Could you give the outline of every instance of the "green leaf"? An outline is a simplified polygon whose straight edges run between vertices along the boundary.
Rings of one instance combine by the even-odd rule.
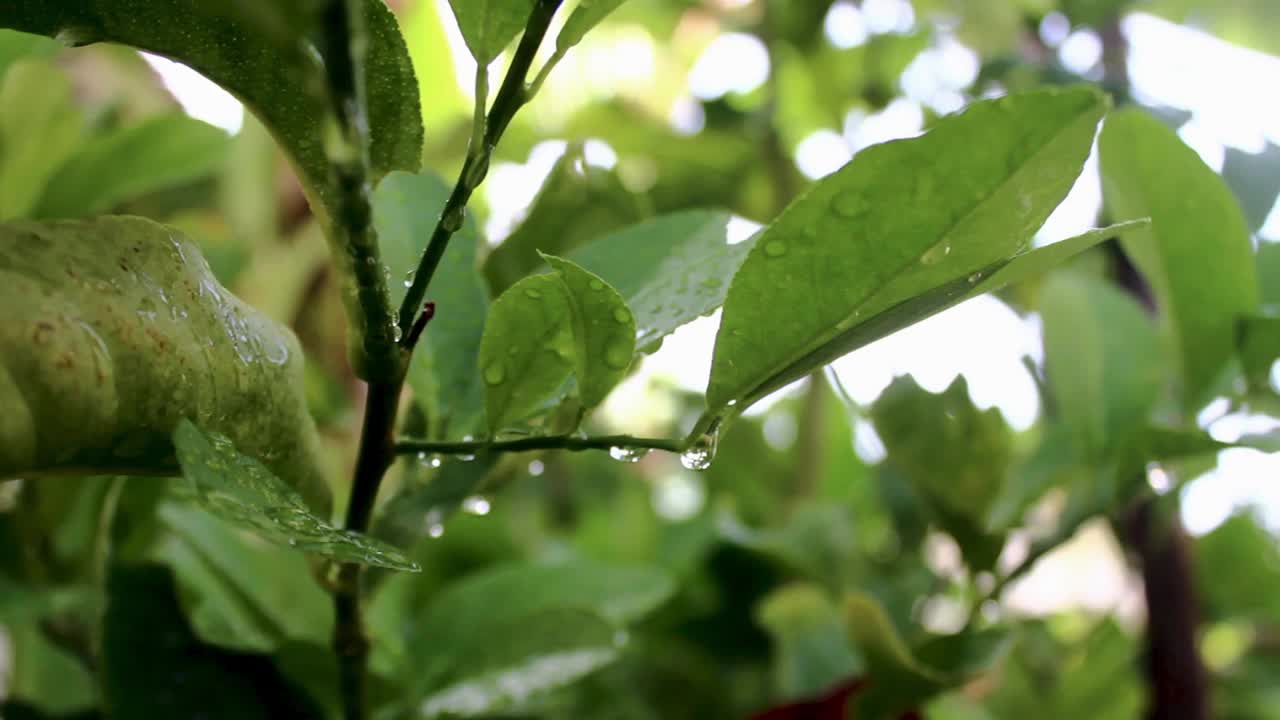
[[[436,305],[436,312],[413,355],[406,379],[418,399],[429,410],[433,437],[456,436],[471,430],[482,412],[482,385],[476,369],[489,299],[475,259],[481,238],[473,220],[468,218],[447,247],[431,285],[431,299]],[[390,173],[379,185],[374,196],[374,218],[384,259],[390,270],[393,301],[397,306],[406,292],[405,282],[410,281],[447,199],[449,189],[441,178],[433,174]]]
[[[46,58],[55,55],[60,48],[59,44],[49,39],[35,35],[7,30],[0,30],[0,78],[1,80],[11,65],[20,60],[29,57]]]
[[[181,420],[174,432],[174,443],[184,475],[192,482],[197,498],[203,507],[227,522],[253,531],[266,540],[341,562],[352,562],[398,570],[417,571],[418,567],[397,549],[372,538],[334,527],[312,513],[298,493],[287,486],[258,461],[240,454],[230,440],[218,434],[206,434],[189,421]]]
[[[603,279],[620,292],[635,313],[638,346],[644,350],[685,324],[713,312],[723,303],[729,279],[754,245],[757,235],[735,244],[728,244],[728,232],[731,216],[722,212],[692,210],[659,217],[627,228],[592,242],[571,254],[570,259]]]
[[[849,645],[845,621],[838,606],[821,587],[808,584],[794,584],[781,587],[767,595],[756,609],[757,622],[768,631],[774,643],[774,682],[782,700],[796,700],[821,694],[843,679],[856,675],[863,669],[861,659]]]
[[[82,145],[53,176],[32,213],[35,218],[67,218],[87,216],[110,210],[120,202],[212,175],[225,162],[231,139],[222,130],[182,114],[155,116],[138,125],[99,136]]]
[[[187,591],[189,615],[195,633],[206,643],[247,651],[274,652],[290,640],[326,643],[333,622],[332,601],[315,581],[306,557],[287,548],[270,544],[195,507],[176,502],[164,502],[157,512],[166,530],[153,554],[174,569],[179,586]]]
[[[1174,340],[1180,378],[1180,400],[1186,411],[1193,412],[1206,400],[1221,371],[1233,355],[1237,316],[1255,309],[1260,298],[1247,225],[1238,204],[1222,180],[1175,133],[1158,120],[1136,109],[1117,112],[1107,121],[1099,142],[1105,198],[1113,213],[1120,218],[1151,217],[1150,230],[1134,232],[1123,246],[1152,287],[1165,327]]]
[[[1124,450],[1143,428],[1168,377],[1164,348],[1153,323],[1136,301],[1103,280],[1068,273],[1052,277],[1042,292],[1040,309],[1044,327],[1045,366],[1054,408],[1070,432],[1079,451],[1088,459],[1102,460]]]
[[[613,388],[625,377],[635,351],[636,324],[634,316],[626,302],[618,292],[598,277],[570,261],[544,254],[544,259],[552,267],[567,291],[572,312],[574,336],[577,344],[575,368],[579,397],[584,407],[589,409],[598,406]]]
[[[628,191],[614,171],[586,164],[581,146],[570,148],[556,163],[521,224],[485,259],[484,272],[494,293],[499,294],[523,277],[543,268],[539,252],[565,256],[584,243],[642,219],[650,213],[641,198]]]
[[[1020,250],[1068,192],[1086,159],[1096,127],[1107,105],[1104,97],[1092,89],[1072,88],[1028,93],[970,105],[964,112],[941,120],[923,137],[881,144],[864,150],[848,166],[815,184],[765,229],[730,286],[717,339],[707,397],[711,412],[758,396],[764,387],[776,387],[783,375],[801,376],[850,349],[845,333],[896,305],[954,283],[943,295],[959,297]]]
[[[998,408],[979,411],[970,400],[966,381],[961,375],[940,395],[922,390],[909,375],[897,378],[881,395],[872,408],[871,419],[888,452],[887,460],[910,484],[936,522],[956,539],[974,569],[990,569],[1003,546],[1003,537],[988,537],[985,520],[1004,486],[1013,451],[1012,434]]]
[[[1272,392],[1271,375],[1273,366],[1280,357],[1280,317],[1274,306],[1265,309],[1266,313],[1250,313],[1239,319],[1239,353],[1246,381],[1251,391],[1257,393]]]
[[[140,218],[103,218],[87,222],[17,223],[0,226],[0,306],[8,309],[0,325],[0,442],[0,477],[51,474],[178,474],[170,435],[180,419],[188,416],[207,429],[228,435],[244,453],[261,459],[323,513],[328,511],[328,488],[317,461],[320,443],[305,403],[301,350],[292,334],[242,303],[216,282],[194,244],[174,230]]]
[[[573,609],[551,609],[512,621],[494,623],[483,637],[474,639],[475,644],[457,652],[449,676],[456,679],[433,692],[421,703],[418,717],[489,717],[502,710],[519,709],[547,692],[574,682],[615,661],[621,653],[616,641],[618,631],[612,624],[592,612]],[[494,643],[494,637],[504,638],[504,642]]]
[[[73,103],[70,80],[61,72],[41,60],[21,60],[13,65],[4,76],[0,91],[0,221],[29,215],[49,181],[75,150],[83,133],[83,118]]]
[[[216,720],[298,719],[320,717],[312,702],[289,685],[266,656],[227,652],[202,644],[192,632],[179,608],[172,574],[162,566],[148,565],[135,567],[117,566],[110,571],[109,598],[103,623],[102,646],[102,683],[104,700],[113,717],[198,717]]]
[[[1005,655],[1009,647],[1008,635],[1001,631],[966,632],[956,635],[932,638],[913,649],[907,645],[880,604],[866,593],[852,592],[845,596],[844,612],[853,642],[866,658],[868,690],[856,697],[852,704],[858,717],[893,717],[916,708],[938,693],[961,684],[985,672]]]
[[[1261,296],[1261,302],[1266,305],[1280,305],[1280,243],[1261,243],[1255,257],[1259,281]]]
[[[510,288],[494,302],[487,316],[479,356],[480,373],[485,385],[485,405],[490,432],[495,433],[525,418],[541,407],[546,400],[556,394],[572,374],[577,361],[571,303],[563,283],[552,274],[527,277]]]
[[[466,44],[481,68],[487,67],[511,42],[524,28],[534,6],[534,0],[449,0]]]
[[[624,0],[581,0],[578,5],[566,21],[557,38],[556,45],[557,52],[562,54],[579,43],[587,33],[626,1]]]
[[[453,673],[454,666],[479,647],[493,644],[494,637],[518,638],[520,623],[550,612],[570,610],[588,612],[608,622],[615,630],[644,616],[666,601],[675,589],[673,579],[657,568],[607,566],[580,560],[552,564],[519,563],[490,568],[452,584],[438,594],[424,613],[409,619],[409,638],[431,638],[429,642],[409,642],[410,657],[405,666],[417,686],[428,689],[439,688]],[[497,634],[496,628],[513,628],[512,634]],[[541,641],[554,642],[554,636]]]
[[[237,96],[269,128],[294,165],[304,191],[328,239],[342,287],[353,290],[342,294],[347,307],[352,360],[358,374],[365,374],[364,335],[372,331],[390,333],[390,328],[368,329],[355,284],[348,245],[363,240],[350,237],[334,219],[341,192],[324,144],[333,137],[332,108],[327,92],[322,56],[306,37],[310,28],[296,27],[290,42],[281,42],[217,0],[69,0],[52,4],[38,0],[19,0],[0,9],[0,26],[51,36],[75,45],[107,41],[125,44],[182,62]],[[367,100],[368,154],[373,183],[392,170],[417,170],[420,165],[423,133],[416,79],[394,15],[382,0],[361,0],[366,17],[367,53],[364,65],[364,94]]]
[[[392,498],[380,512],[375,529],[375,535],[396,545],[407,547],[417,540],[429,535],[434,528],[443,528],[443,524],[460,508],[466,499],[479,494],[496,466],[499,455],[485,452],[472,460],[465,461],[455,458],[445,461],[428,481],[407,488]]]
[[[1198,585],[1209,616],[1215,620],[1247,619],[1272,625],[1280,620],[1280,554],[1274,537],[1250,513],[1241,513],[1230,518],[1195,543],[1195,558],[1197,577],[1203,580]]]

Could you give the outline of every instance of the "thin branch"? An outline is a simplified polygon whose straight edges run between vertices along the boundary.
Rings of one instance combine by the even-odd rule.
[[[569,451],[610,450],[614,448],[659,450],[676,453],[682,452],[685,448],[679,440],[644,438],[625,435],[586,437],[560,435],[556,436],[537,436],[501,441],[434,442],[410,439],[402,439],[395,443],[394,452],[400,454],[474,455],[483,452],[509,453],[542,450],[565,450]]]
[[[503,82],[488,113],[481,142],[477,145],[473,140],[456,184],[445,205],[399,311],[399,322],[402,327],[411,327],[451,237],[462,226],[466,207],[472,195],[487,175],[492,152],[517,112],[531,97],[526,81],[535,56],[548,30],[551,20],[563,0],[537,0]],[[487,68],[479,67],[476,73],[485,73]],[[477,97],[477,103],[483,103],[485,99]]]

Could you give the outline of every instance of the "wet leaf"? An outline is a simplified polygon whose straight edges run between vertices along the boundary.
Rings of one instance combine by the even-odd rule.
[[[485,405],[489,430],[495,433],[525,418],[541,407],[546,400],[556,394],[573,373],[577,358],[571,302],[562,282],[555,275],[539,275],[526,278],[515,284],[494,302],[487,316],[479,354],[479,372],[485,386]]]
[[[592,242],[569,255],[570,259],[599,276],[619,291],[636,314],[637,346],[644,350],[685,324],[714,312],[723,302],[732,276],[755,243],[755,236],[732,245],[728,243],[730,214],[714,211],[692,210],[659,217],[627,228]]]
[[[840,680],[857,675],[864,668],[861,659],[850,646],[844,618],[837,603],[832,600],[822,588],[808,584],[794,584],[779,588],[766,596],[756,610],[757,621],[769,632],[775,645],[773,667],[774,681],[781,698],[785,700],[801,699],[819,694],[837,685]]]
[[[306,407],[302,379],[302,354],[293,335],[242,303],[217,283],[195,245],[176,231],[140,218],[104,218],[87,222],[16,223],[0,226],[0,306],[9,309],[0,324],[0,441],[0,476],[56,474],[178,474],[170,434],[183,416],[231,438],[244,453],[260,459],[322,512],[328,512],[328,488],[317,463],[318,437]]]
[[[635,351],[636,325],[634,315],[620,294],[601,279],[572,262],[545,254],[544,259],[552,267],[568,293],[572,313],[573,331],[577,346],[575,368],[579,398],[585,408],[593,408],[600,404],[612,389],[625,377]]]
[[[1123,246],[1151,286],[1166,330],[1176,345],[1181,404],[1188,413],[1199,409],[1233,354],[1237,315],[1255,310],[1260,298],[1249,232],[1242,211],[1222,179],[1159,120],[1136,109],[1116,112],[1106,124],[1098,142],[1106,203],[1118,218],[1151,217],[1151,227],[1130,234]]]
[[[1087,156],[1107,101],[1093,89],[1071,88],[1033,92],[970,105],[964,112],[941,120],[922,137],[869,147],[841,170],[815,184],[765,229],[730,286],[717,341],[706,399],[713,413],[736,401],[745,406],[788,378],[799,377],[854,348],[850,335],[890,309],[929,294],[936,309],[962,297],[1019,252],[1070,189]]]
[[[229,439],[217,434],[206,434],[189,421],[183,419],[174,431],[174,442],[184,475],[192,482],[197,499],[203,507],[229,523],[253,531],[264,539],[339,562],[352,562],[398,570],[417,571],[417,565],[395,548],[372,538],[334,527],[310,511],[297,492],[288,487],[258,461],[240,454]]]

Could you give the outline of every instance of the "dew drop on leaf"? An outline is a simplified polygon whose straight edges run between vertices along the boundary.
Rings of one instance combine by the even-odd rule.
[[[486,383],[490,385],[500,385],[505,379],[505,366],[499,361],[495,361],[487,366],[484,371],[483,376]]]
[[[847,219],[854,219],[865,213],[869,208],[868,201],[861,192],[847,192],[836,196],[832,203],[832,210],[838,215]]]
[[[626,368],[630,362],[631,356],[629,349],[625,343],[618,342],[611,344],[606,348],[605,357],[606,364],[611,368],[617,370],[621,370]]]
[[[774,240],[767,243],[764,248],[765,256],[772,258],[778,258],[784,256],[787,251],[787,245],[783,242],[778,240]]]
[[[478,516],[485,516],[491,511],[491,503],[485,498],[481,496],[471,496],[464,499],[461,506],[464,512]]]
[[[589,286],[591,290],[596,291],[603,291],[605,287],[604,283],[598,279],[591,279],[589,282]]]
[[[625,324],[631,320],[631,314],[626,308],[616,308],[613,313],[614,319],[621,324]]]
[[[525,289],[524,293],[528,298],[536,300],[541,299],[542,293],[538,290],[531,288],[527,288],[529,289]]]
[[[948,244],[944,244],[933,247],[923,254],[921,258],[921,263],[925,265],[933,265],[937,264],[947,257],[951,251],[951,246]]]
[[[617,461],[628,463],[634,463],[638,462],[650,452],[647,448],[643,448],[619,446],[614,446],[609,449],[609,454],[611,458]]]

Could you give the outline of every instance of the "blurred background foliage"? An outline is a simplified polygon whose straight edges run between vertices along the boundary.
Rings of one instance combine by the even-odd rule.
[[[999,405],[947,369],[888,378],[962,342],[1008,348],[997,328],[950,314],[959,331],[903,346],[870,379],[840,366],[779,393],[728,428],[711,469],[699,474],[658,453],[620,463],[603,454],[536,453],[470,460],[409,457],[396,468],[377,533],[412,548],[422,574],[375,574],[370,611],[378,692],[387,718],[412,712],[518,718],[835,718],[849,696],[862,717],[993,718],[1136,718],[1152,702],[1143,664],[1148,615],[1122,510],[1144,500],[1167,528],[1186,517],[1199,626],[1188,628],[1210,677],[1214,718],[1280,718],[1280,499],[1271,488],[1278,466],[1254,450],[1230,450],[1191,429],[1198,424],[1226,444],[1280,427],[1271,362],[1279,353],[1265,342],[1227,375],[1196,418],[1160,410],[1184,435],[1162,438],[1138,432],[1159,398],[1140,389],[1143,338],[1154,336],[1112,247],[1075,260],[1061,282],[1027,283],[1001,293],[1002,311],[1030,341],[1012,359],[1023,398]],[[1120,104],[1141,103],[1181,134],[1231,186],[1251,226],[1265,301],[1280,302],[1276,193],[1280,191],[1279,10],[1270,0],[807,0],[630,0],[572,51],[507,134],[477,205],[479,262],[494,295],[533,269],[537,250],[562,255],[598,236],[662,213],[715,206],[760,223],[868,144],[915,133],[974,98],[1080,80],[1102,84]],[[162,480],[104,478],[0,485],[0,713],[6,718],[95,717],[99,707],[206,683],[225,698],[204,717],[238,717],[236,694],[270,699],[271,717],[335,716],[338,698],[327,645],[332,613],[307,561],[183,505]],[[199,242],[219,279],[253,305],[295,329],[307,350],[308,401],[322,432],[336,497],[345,497],[363,397],[345,358],[342,310],[321,235],[270,136],[231,102],[169,64],[112,45],[67,49],[54,42],[0,31],[0,220],[66,218],[109,212],[144,215],[181,228]],[[395,1],[422,88],[426,166],[451,179],[461,165],[471,121],[470,62],[445,2]],[[676,335],[610,398],[593,431],[680,436],[698,412],[709,347],[704,323]],[[1094,456],[1072,457],[1063,420],[1074,404],[1045,368],[1070,366],[1095,349],[1079,333],[1093,321],[1130,356],[1131,378],[1121,362]],[[1092,225],[1102,211],[1092,169],[1043,241]],[[135,625],[158,640],[143,673],[124,673],[109,638]],[[1152,57],[1181,58],[1220,86],[1208,105],[1196,105],[1175,90],[1193,72],[1183,63],[1151,69]],[[106,552],[160,562],[172,572],[103,576]],[[499,681],[493,673],[542,656],[555,662]],[[884,688],[910,686],[928,703],[902,707]],[[1240,488],[1258,504],[1231,509]],[[1160,466],[1133,465],[1132,457],[1166,457]]]

